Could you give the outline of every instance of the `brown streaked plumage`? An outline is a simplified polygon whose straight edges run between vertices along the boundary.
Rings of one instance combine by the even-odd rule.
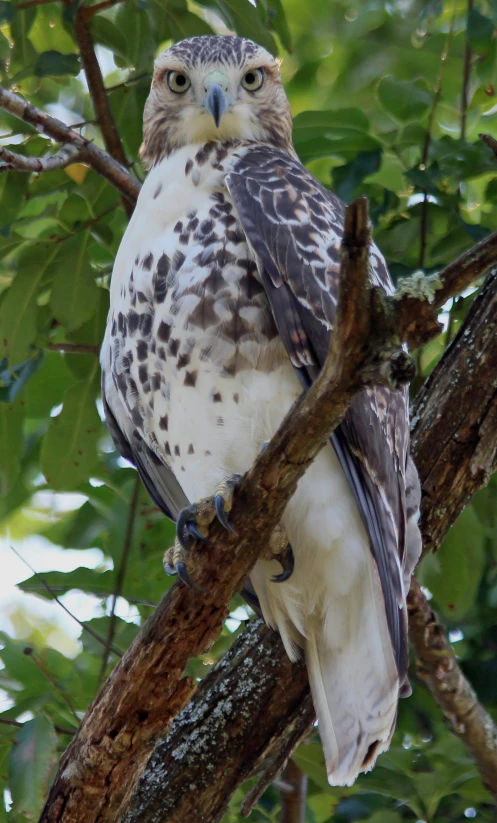
[[[317,182],[298,160],[291,142],[291,116],[275,58],[251,41],[233,37],[200,37],[178,43],[158,57],[144,116],[143,157],[150,170],[116,260],[111,287],[111,307],[102,353],[104,404],[111,432],[122,454],[134,462],[155,502],[171,517],[194,530],[216,514],[213,505],[187,506],[222,489],[229,502],[235,476],[247,470],[297,396],[311,385],[327,356],[335,315],[344,208],[339,199]],[[292,659],[304,648],[331,783],[349,784],[387,748],[394,728],[398,696],[408,692],[406,592],[421,547],[418,527],[419,485],[409,454],[408,393],[381,388],[364,390],[300,483],[282,519],[293,551],[283,551],[285,573],[275,583],[276,561],[259,560],[250,578],[266,621],[278,629]],[[370,257],[371,281],[390,292],[393,288],[382,255],[373,245]],[[194,508],[204,519],[195,525]]]

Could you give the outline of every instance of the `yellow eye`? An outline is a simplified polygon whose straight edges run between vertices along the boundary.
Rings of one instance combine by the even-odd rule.
[[[187,91],[190,87],[191,83],[190,79],[183,73],[175,71],[169,71],[167,75],[167,80],[168,86],[171,91],[175,93],[183,93]]]
[[[247,90],[253,92],[259,90],[263,84],[264,78],[264,73],[262,69],[258,68],[259,69],[254,69],[247,72],[242,79],[242,86]]]

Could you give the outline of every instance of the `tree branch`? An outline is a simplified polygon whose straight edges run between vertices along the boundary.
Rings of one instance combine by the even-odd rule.
[[[98,356],[101,348],[98,346],[83,344],[75,344],[62,342],[60,343],[50,343],[45,346],[45,350],[66,353],[71,353],[84,354],[88,353]]]
[[[68,165],[79,162],[83,162],[83,152],[75,146],[71,144],[67,144],[58,152],[52,156],[42,157],[28,157],[20,155],[0,146],[0,172],[11,170],[35,173],[66,168]]]
[[[467,0],[466,31],[466,37],[463,67],[463,74],[461,92],[461,110],[460,133],[460,140],[466,140],[466,125],[467,111],[469,99],[469,92],[471,65],[471,58],[472,52],[468,37],[469,23],[469,17],[473,8],[473,0]]]
[[[284,719],[310,699],[301,669],[289,662],[280,639],[258,622],[236,641],[229,653],[201,684],[189,705],[173,722],[168,736],[155,750],[140,781],[124,823],[156,823],[168,809],[167,823],[181,823],[186,819],[196,819],[208,804],[209,823],[215,823],[223,817],[231,795],[247,777],[247,760],[258,763],[260,750],[265,747],[271,758],[263,783],[247,796],[243,809],[246,814],[278,773],[293,750]],[[450,526],[473,494],[485,484],[494,465],[497,446],[497,425],[491,423],[497,413],[497,335],[492,331],[497,315],[497,272],[491,273],[452,344],[414,404],[413,415],[414,428],[413,449],[423,488],[421,525],[426,549],[437,549]],[[496,794],[496,750],[492,743],[496,731],[483,708],[475,706],[467,715],[468,700],[463,699],[472,693],[451,652],[451,659],[436,670],[435,675],[444,675],[448,666],[449,678],[433,676],[425,680],[438,703],[447,714],[453,729],[469,747],[481,772]],[[415,596],[409,596],[412,629],[411,640],[424,672],[428,659],[434,669],[433,643],[449,645],[440,626],[434,624],[429,603],[416,585]],[[258,678],[249,707],[249,723],[238,725],[244,709],[242,685],[247,679],[246,657],[257,660],[257,668],[250,668],[250,681],[255,670]],[[311,713],[298,739],[312,728],[314,717]],[[209,717],[225,718],[219,725],[203,725]],[[214,762],[213,781],[205,770],[205,761]],[[271,637],[271,651],[268,659],[259,651],[265,647]],[[223,707],[229,695],[231,714],[225,717]],[[271,704],[271,721],[266,729],[267,707]],[[434,467],[445,467],[438,478],[433,475]],[[447,501],[454,496],[456,503],[447,511]],[[472,417],[466,416],[471,397]],[[257,735],[253,751],[250,747],[252,736]],[[468,441],[466,422],[473,435]],[[195,785],[194,797],[187,787]],[[259,731],[267,731],[261,742]]]
[[[410,637],[415,651],[417,674],[429,690],[446,717],[453,733],[463,741],[476,763],[485,785],[497,802],[497,728],[492,718],[480,703],[470,683],[464,676],[456,660],[456,656],[445,634],[444,628],[439,622],[417,581],[413,579],[408,601]]]
[[[125,0],[103,0],[103,2],[94,5],[82,7],[82,13],[85,19],[87,20],[91,19],[94,15],[112,7],[124,1]],[[44,1],[48,2],[50,0],[44,0]]]
[[[119,567],[117,571],[115,587],[112,596],[112,600],[109,619],[109,624],[106,645],[103,652],[101,666],[99,681],[102,682],[106,671],[109,659],[109,652],[114,640],[114,636],[116,623],[116,616],[115,612],[117,600],[121,594],[124,582],[129,554],[131,547],[135,520],[141,484],[139,476],[137,473],[134,483],[130,501],[122,552]]]
[[[90,16],[87,8],[79,6],[79,0],[64,0],[64,4],[69,10],[72,6],[76,6],[76,11],[74,17],[74,31],[76,40],[78,44],[90,95],[98,124],[102,133],[106,150],[118,163],[125,167],[128,165],[117,127],[113,116],[99,63],[96,54],[91,28]],[[127,200],[122,202],[129,218],[132,214],[133,208]]]
[[[82,61],[95,114],[103,136],[106,149],[115,160],[123,166],[127,166],[127,162],[118,131],[113,116],[105,87],[102,73],[97,59],[87,11],[84,7],[79,7],[75,13],[74,22],[74,28],[76,40],[79,46]],[[71,8],[72,2],[64,2],[67,8]]]
[[[488,483],[491,475],[497,468],[497,319],[497,269],[494,268],[475,299],[458,333],[416,397],[412,417],[412,434],[411,447],[414,460],[422,479],[421,527],[425,551],[437,549],[450,527],[474,494]]]
[[[307,776],[294,762],[290,759],[283,773],[283,779],[290,784],[291,790],[281,791],[282,799],[282,806],[280,819],[280,823],[305,823],[306,802],[307,794]]]
[[[5,725],[14,727],[18,728],[22,728],[25,724],[24,722],[20,722],[13,719],[11,719],[0,717],[0,725]],[[76,729],[70,729],[63,727],[58,726],[54,726],[55,731],[59,734],[68,735],[72,736],[76,733]]]
[[[19,96],[0,85],[0,107],[32,126],[38,131],[45,134],[56,142],[64,144],[71,144],[81,151],[80,162],[85,162],[106,179],[134,206],[141,187],[140,182],[107,153],[63,123],[27,102]]]

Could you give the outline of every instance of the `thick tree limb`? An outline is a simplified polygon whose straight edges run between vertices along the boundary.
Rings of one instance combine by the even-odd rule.
[[[451,525],[476,491],[484,487],[497,466],[497,269],[490,274],[475,300],[459,332],[417,396],[412,417],[412,454],[421,476],[423,494],[421,516],[421,525],[425,551],[438,548]]]
[[[0,85],[0,107],[32,126],[38,131],[45,134],[57,143],[70,144],[81,151],[80,162],[85,162],[106,179],[134,206],[141,186],[136,178],[106,152],[100,149],[94,144],[56,118],[37,108],[24,100],[19,96]]]
[[[288,727],[297,732],[298,742],[315,718],[305,666],[301,663],[292,665],[282,647],[279,635],[266,627],[260,619],[252,622],[211,673],[203,681],[194,698],[175,720],[168,738],[158,746],[152,757],[130,813],[124,821],[166,821],[176,823],[200,819],[200,807],[204,821],[220,820],[234,790],[255,771],[265,758],[274,738],[279,739]],[[254,790],[253,803],[281,770],[283,764],[277,763],[260,791]]]
[[[187,709],[174,720],[169,734],[152,755],[132,801],[124,823],[176,823],[199,816],[208,796],[209,823],[215,823],[223,817],[231,793],[246,777],[246,764],[253,730],[263,728],[266,721],[265,705],[271,700],[273,726],[267,727],[266,750],[279,752],[269,765],[262,789],[269,785],[293,750],[284,731],[276,733],[274,711],[280,711],[279,720],[284,730],[286,712],[298,702],[309,700],[305,680],[288,659],[280,641],[276,638],[271,645],[270,669],[259,652],[268,631],[259,624],[237,640],[230,652],[229,680],[224,674],[224,659],[199,687]],[[497,411],[497,336],[491,329],[497,321],[497,271],[489,276],[452,344],[415,402],[413,444],[415,457],[424,491],[421,524],[426,548],[437,548],[451,525],[474,493],[488,482],[489,472],[496,465],[497,425],[489,425]],[[421,676],[449,720],[454,731],[466,744],[495,796],[497,784],[497,752],[494,744],[495,728],[484,709],[473,701],[474,693],[462,674],[441,626],[436,623],[430,606],[415,583],[409,602],[411,621],[411,636]],[[246,656],[256,656],[259,690],[251,704],[251,724],[239,729],[234,721],[218,729],[204,729],[203,723],[189,721],[198,716],[207,700],[213,716],[230,693],[234,718],[242,712],[243,702],[231,688],[230,682],[243,682],[246,677],[243,662]],[[209,756],[223,745],[223,772],[210,782],[202,755],[204,742],[209,746]],[[248,811],[262,792],[252,791],[245,801],[244,810]],[[189,755],[184,762],[173,760],[171,753],[179,747]],[[163,814],[164,803],[172,796],[177,798],[175,808]],[[196,786],[194,799],[189,796],[188,787],[191,783]],[[257,762],[258,751],[250,752],[253,761]],[[312,727],[313,715],[307,719],[307,729]],[[437,653],[446,650],[443,660]],[[448,499],[455,502],[447,509]],[[441,475],[433,476],[437,467]],[[468,439],[468,423],[472,433]],[[303,727],[299,739],[306,734]]]

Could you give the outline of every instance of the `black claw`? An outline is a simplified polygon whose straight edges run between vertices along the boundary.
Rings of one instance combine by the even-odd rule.
[[[224,507],[224,498],[219,494],[215,496],[215,506],[217,517],[222,526],[228,531],[234,535],[238,536],[236,532],[230,523],[227,517]]]
[[[266,441],[262,446],[260,450],[260,454],[261,454],[265,451],[269,444],[269,441]]]
[[[167,561],[164,561],[163,566],[165,573],[170,576],[174,576],[178,573],[176,568],[168,563]]]
[[[191,520],[191,513],[186,509],[184,509],[179,513],[176,525],[176,533],[178,541],[183,548],[187,550],[191,547],[192,543],[191,535],[189,534],[188,525]]]
[[[176,565],[176,570],[178,575],[180,579],[184,584],[197,591],[202,593],[206,591],[201,587],[193,580],[188,572],[184,563],[179,561]]]
[[[207,537],[202,534],[197,527],[194,521],[188,520],[186,523],[186,528],[189,534],[195,539],[201,541],[199,542],[207,543],[209,542]]]
[[[289,543],[282,555],[277,558],[283,568],[283,572],[281,574],[272,576],[270,581],[277,583],[282,583],[289,579],[293,573],[295,564],[293,551],[291,546]]]

